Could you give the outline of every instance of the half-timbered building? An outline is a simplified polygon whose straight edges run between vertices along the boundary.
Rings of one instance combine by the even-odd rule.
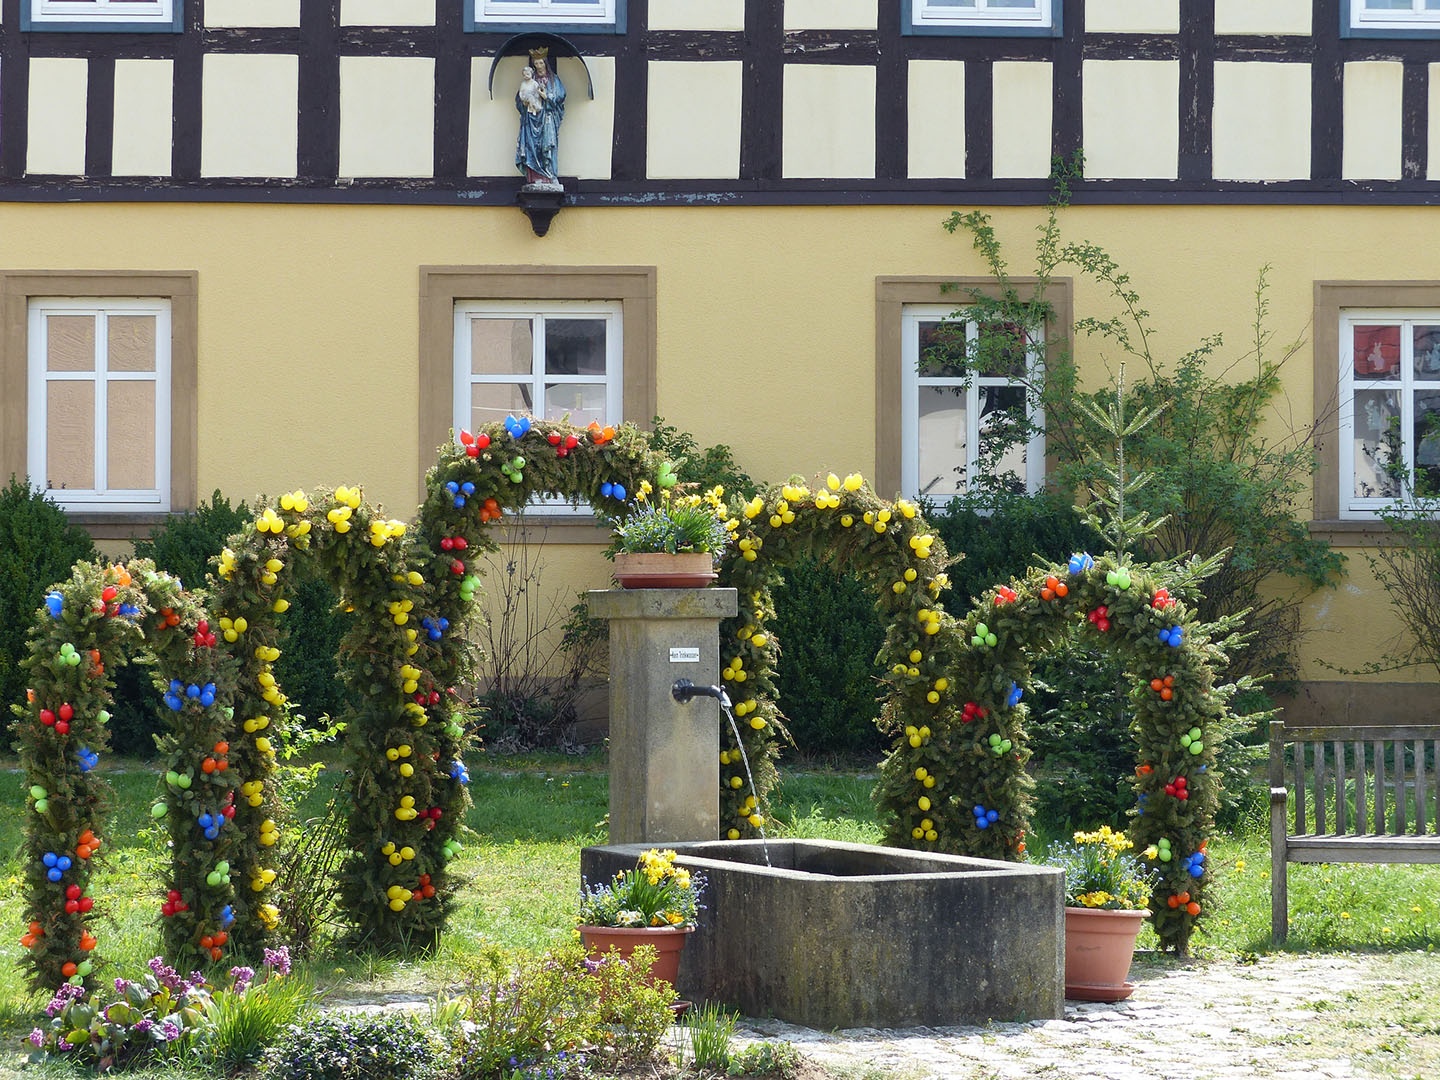
[[[1061,220],[1067,237],[1100,243],[1129,271],[1158,327],[1157,352],[1179,352],[1214,331],[1245,337],[1259,268],[1269,266],[1271,326],[1308,344],[1287,366],[1287,414],[1301,426],[1327,422],[1308,518],[1313,531],[1352,551],[1383,533],[1375,514],[1393,496],[1367,448],[1395,429],[1407,466],[1433,467],[1426,419],[1440,410],[1440,253],[1440,0],[0,0],[0,473],[28,475],[103,539],[117,542],[218,489],[236,498],[321,482],[364,482],[369,495],[406,514],[435,448],[455,428],[515,411],[645,423],[658,414],[707,443],[727,443],[755,476],[862,470],[883,493],[947,495],[974,469],[982,402],[933,392],[916,370],[917,341],[955,304],[941,283],[984,280],[986,266],[940,223],[953,209],[990,211],[1020,275],[1051,190],[1051,161],[1083,151],[1086,172]],[[1346,585],[1311,600],[1304,676],[1322,711],[1424,708],[1429,686],[1343,683],[1324,664],[1368,659],[1395,624],[1358,558]],[[524,186],[517,146],[522,74],[538,67],[564,84],[555,185]],[[549,542],[577,583],[604,579],[600,533],[585,517],[550,516]],[[1056,323],[1111,311],[1095,282],[1056,281]],[[1077,355],[1098,383],[1112,357],[1082,340]],[[1044,482],[1042,447],[1026,454],[1027,480]]]

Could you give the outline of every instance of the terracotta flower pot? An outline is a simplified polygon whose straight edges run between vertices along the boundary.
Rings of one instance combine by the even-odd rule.
[[[1124,1000],[1134,992],[1134,984],[1126,981],[1133,955],[1137,935],[1149,911],[1105,910],[1066,906],[1065,997],[1075,1000],[1113,1002]]]
[[[698,588],[708,586],[716,577],[712,556],[709,552],[655,553],[616,553],[613,577],[624,589],[658,588]]]
[[[581,925],[579,929],[582,941],[591,957],[597,959],[607,954],[613,948],[627,960],[637,946],[650,945],[657,951],[657,957],[650,970],[650,982],[665,981],[675,986],[681,953],[688,936],[694,932],[694,927],[623,928]]]

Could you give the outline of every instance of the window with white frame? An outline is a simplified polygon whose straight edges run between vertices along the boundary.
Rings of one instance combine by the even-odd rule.
[[[952,497],[974,490],[982,469],[1010,489],[1035,492],[1043,485],[1045,464],[1042,419],[1032,392],[1026,388],[1038,373],[1043,342],[1012,327],[983,328],[976,320],[953,319],[953,306],[907,305],[902,313],[901,482],[903,493],[943,504]],[[981,333],[1000,333],[998,347],[980,349]]]
[[[1385,36],[1402,36],[1409,32],[1440,32],[1440,0],[1345,0],[1342,30],[1362,35],[1369,32]]]
[[[591,30],[623,32],[625,21],[625,0],[466,0],[467,30],[484,30],[531,27],[538,26],[577,31]]]
[[[21,30],[145,31],[178,32],[182,29],[182,0],[23,0]]]
[[[508,415],[564,420],[583,427],[593,421],[605,425],[623,421],[622,323],[620,303],[592,301],[548,302],[462,302],[455,305],[455,360],[454,427],[457,431],[503,420]]]
[[[1058,32],[1060,25],[1060,14],[1057,0],[902,0],[902,29],[908,33],[952,34],[957,33],[1050,34]]]
[[[164,512],[170,510],[171,412],[171,310],[169,300],[77,299],[32,298],[28,313],[28,471],[33,483],[44,487],[54,503],[69,511]]]
[[[1440,496],[1440,311],[1388,310],[1342,312],[1340,332],[1340,445],[1341,517],[1371,517],[1390,506],[1395,499],[1412,494]]]

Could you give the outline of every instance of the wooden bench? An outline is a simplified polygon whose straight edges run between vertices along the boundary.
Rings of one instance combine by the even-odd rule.
[[[1440,723],[1403,726],[1360,725],[1294,726],[1278,719],[1270,723],[1271,891],[1273,941],[1284,942],[1288,928],[1287,863],[1440,863]]]

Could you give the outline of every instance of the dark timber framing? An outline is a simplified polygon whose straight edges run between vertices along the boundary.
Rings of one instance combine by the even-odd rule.
[[[1440,183],[1429,181],[1430,63],[1440,62],[1440,40],[1340,37],[1338,0],[1313,0],[1311,35],[1216,35],[1213,0],[1179,0],[1179,34],[1087,32],[1083,0],[1064,0],[1063,37],[902,35],[898,0],[880,0],[876,30],[785,31],[781,0],[745,0],[744,31],[650,31],[647,0],[630,0],[626,34],[585,36],[586,53],[615,61],[615,135],[610,180],[566,180],[570,200],[579,205],[674,204],[1033,204],[1050,197],[1047,180],[993,180],[993,65],[998,61],[1044,61],[1053,64],[1053,154],[1067,156],[1083,146],[1082,67],[1086,59],[1157,59],[1179,63],[1179,154],[1177,180],[1082,181],[1075,185],[1073,201],[1099,203],[1440,204]],[[205,29],[203,0],[188,0],[181,34],[21,32],[19,0],[0,0],[0,201],[197,201],[512,205],[520,177],[467,177],[471,63],[491,56],[508,34],[464,32],[459,4],[438,0],[435,26],[341,27],[341,0],[304,0],[298,28]],[[203,60],[208,53],[278,53],[299,58],[298,178],[201,178]],[[1215,63],[1224,60],[1307,64],[1311,75],[1311,178],[1276,183],[1218,182],[1211,177]],[[429,179],[339,179],[340,63],[344,56],[423,56],[435,60],[435,175]],[[731,60],[744,65],[739,180],[650,181],[646,166],[649,63],[659,60]],[[787,179],[782,175],[785,68],[801,64],[865,65],[876,70],[875,179]],[[1344,64],[1382,59],[1403,64],[1402,163],[1399,181],[1342,181]],[[173,61],[173,172],[166,178],[113,177],[115,62],[131,58],[163,58]],[[30,62],[33,57],[73,57],[88,60],[84,177],[33,177],[26,174]],[[965,62],[965,178],[907,178],[909,62],[937,58]]]

